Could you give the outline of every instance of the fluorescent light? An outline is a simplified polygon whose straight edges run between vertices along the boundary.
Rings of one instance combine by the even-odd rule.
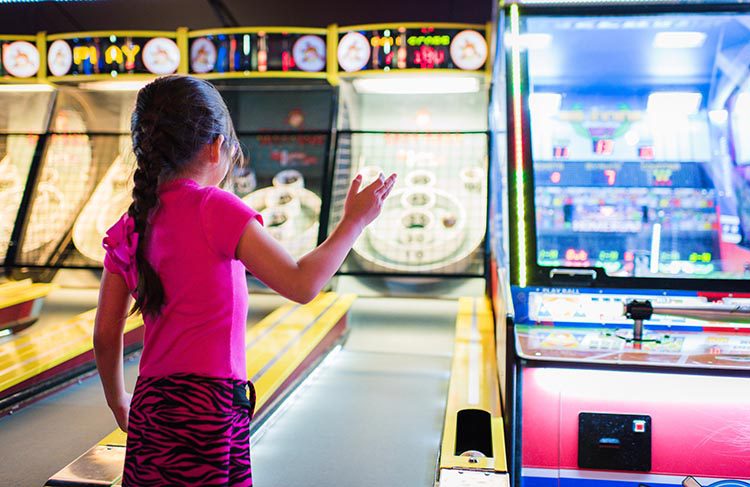
[[[528,33],[517,36],[518,43],[518,47],[522,49],[532,50],[545,49],[550,45],[552,39],[552,35],[545,33]],[[514,36],[509,32],[505,34],[505,42],[507,46],[512,47],[516,45],[516,36]]]
[[[433,94],[456,93],[474,93],[479,91],[479,80],[471,77],[447,77],[399,77],[377,78],[360,78],[353,81],[354,87],[358,93],[369,94]]]
[[[725,124],[728,120],[728,114],[727,110],[721,109],[716,110],[712,110],[708,112],[709,118],[714,125],[721,125]]]
[[[698,112],[702,97],[701,93],[691,92],[654,92],[649,95],[647,105],[647,111],[653,115],[686,116],[692,115]]]
[[[743,92],[738,95],[735,101],[734,107],[734,111],[743,113],[750,114],[750,92]]]
[[[538,115],[547,115],[547,116],[555,114],[560,111],[562,95],[558,93],[532,93],[529,97],[529,108],[532,113]]]
[[[138,90],[150,82],[150,80],[143,80],[139,81],[101,81],[81,83],[77,86],[81,89],[93,91],[136,91]]]
[[[53,87],[49,85],[39,83],[41,84],[0,84],[0,92],[50,92],[55,91]]]
[[[654,38],[653,43],[653,48],[676,49],[698,48],[704,45],[706,38],[706,34],[701,32],[658,32]]]

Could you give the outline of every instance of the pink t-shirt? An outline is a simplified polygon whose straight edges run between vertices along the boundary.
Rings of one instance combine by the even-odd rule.
[[[255,218],[262,224],[262,217],[233,194],[216,187],[202,187],[191,179],[176,179],[159,187],[159,204],[151,220],[146,257],[160,277],[165,293],[165,301],[159,316],[145,316],[144,348],[140,363],[140,375],[151,377],[188,373],[214,377],[246,380],[245,343],[248,295],[245,267],[235,257],[235,251],[243,231],[250,219]],[[108,232],[103,244],[106,250],[104,266],[109,272],[123,276],[132,292],[137,281],[134,256],[138,235],[133,232],[133,221],[126,213]]]

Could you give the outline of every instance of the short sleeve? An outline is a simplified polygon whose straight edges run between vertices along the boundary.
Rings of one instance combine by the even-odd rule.
[[[218,188],[209,188],[201,203],[200,210],[201,223],[207,240],[212,249],[217,252],[220,256],[231,259],[235,258],[236,249],[243,232],[249,221],[254,218],[263,226],[263,221],[261,215],[247,205],[236,195]]]
[[[104,267],[108,272],[122,276],[131,290],[135,289],[137,282],[137,269],[135,256],[138,243],[138,235],[134,230],[135,224],[132,218],[125,213],[106,233],[102,243],[105,252],[105,256],[103,262]]]

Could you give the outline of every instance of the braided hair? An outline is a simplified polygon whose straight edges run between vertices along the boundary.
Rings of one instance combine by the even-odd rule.
[[[159,201],[157,189],[161,181],[183,174],[193,159],[206,144],[214,142],[218,136],[223,135],[227,143],[224,148],[232,148],[229,157],[242,158],[242,152],[236,149],[238,142],[229,112],[221,96],[215,87],[207,81],[187,76],[172,75],[157,79],[139,90],[131,121],[132,144],[137,163],[134,178],[133,200],[127,213],[135,221],[135,230],[139,236],[136,254],[138,280],[135,292],[136,297],[131,313],[158,314],[165,301],[164,287],[157,273],[146,258],[149,220]]]

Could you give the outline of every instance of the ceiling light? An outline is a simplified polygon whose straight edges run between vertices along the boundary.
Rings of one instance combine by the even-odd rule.
[[[41,84],[0,84],[0,92],[51,92],[55,90],[51,85]]]
[[[366,94],[437,94],[474,93],[479,91],[480,86],[478,78],[468,77],[412,77],[362,78],[353,80],[354,89],[359,93]]]
[[[518,40],[518,47],[521,49],[535,50],[540,49],[545,49],[550,45],[552,38],[551,34],[543,33],[528,33],[517,36]],[[509,31],[505,36],[505,42],[508,47],[516,47],[515,37]]]
[[[653,42],[653,48],[674,49],[700,48],[705,42],[706,38],[706,34],[702,32],[660,32],[655,35]]]
[[[750,92],[743,92],[738,95],[735,101],[734,107],[734,111],[746,114],[750,114]]]
[[[651,115],[674,116],[688,116],[697,113],[699,109],[702,97],[701,93],[691,92],[654,92],[649,95],[647,105],[647,110]]]
[[[138,81],[101,81],[81,83],[77,86],[81,89],[93,91],[137,91],[150,82],[150,80],[140,80]]]
[[[713,124],[717,125],[721,125],[725,124],[728,120],[728,114],[727,110],[721,109],[716,110],[712,110],[708,112],[709,118]]]
[[[547,116],[555,114],[560,111],[562,95],[558,93],[532,93],[529,97],[529,108],[531,112],[537,115],[547,115]]]

